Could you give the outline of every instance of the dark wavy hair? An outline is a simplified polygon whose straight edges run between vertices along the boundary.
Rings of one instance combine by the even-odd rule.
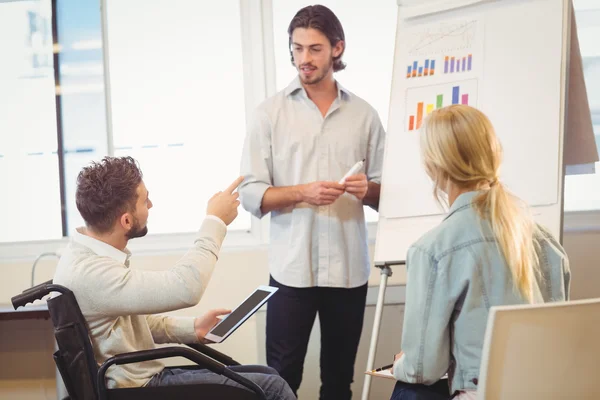
[[[345,35],[341,23],[335,14],[328,8],[322,5],[313,5],[305,7],[298,11],[290,23],[288,30],[289,42],[288,47],[291,57],[291,62],[295,67],[292,46],[292,37],[293,31],[297,28],[310,28],[318,30],[324,34],[328,39],[333,48],[339,41],[345,41]],[[346,68],[346,64],[341,60],[345,50],[345,44],[341,54],[333,59],[333,68],[334,72],[340,71]]]
[[[126,212],[134,211],[138,197],[137,188],[141,182],[143,175],[136,160],[131,157],[105,157],[99,162],[93,162],[79,173],[77,180],[76,199],[76,205],[87,226],[97,233],[106,233],[111,231],[117,218]]]

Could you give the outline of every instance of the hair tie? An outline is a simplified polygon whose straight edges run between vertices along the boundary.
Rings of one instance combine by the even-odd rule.
[[[498,178],[493,178],[493,179],[489,181],[489,186],[492,187],[498,184]]]

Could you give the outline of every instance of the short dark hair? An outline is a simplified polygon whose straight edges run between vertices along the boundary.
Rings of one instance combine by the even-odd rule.
[[[344,41],[344,48],[339,56],[334,57],[333,66],[334,72],[340,71],[346,68],[346,64],[342,61],[342,57],[345,50],[345,35],[341,23],[335,14],[328,8],[322,5],[313,5],[305,7],[298,11],[290,23],[288,28],[289,42],[289,48],[292,65],[295,65],[294,62],[293,52],[291,48],[292,44],[292,37],[293,31],[297,28],[311,28],[316,29],[323,33],[328,39],[333,48],[339,41]]]
[[[131,157],[105,157],[99,162],[93,162],[79,173],[77,180],[76,199],[76,205],[87,226],[97,233],[106,233],[111,231],[116,219],[126,212],[135,210],[135,206],[138,198],[137,189],[142,180],[143,175],[136,160]]]

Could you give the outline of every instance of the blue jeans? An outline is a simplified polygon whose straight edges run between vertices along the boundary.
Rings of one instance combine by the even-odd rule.
[[[279,376],[275,370],[269,367],[256,365],[242,365],[228,367],[232,370],[252,381],[262,388],[268,400],[295,400],[296,397],[286,382]],[[223,376],[212,372],[206,369],[188,369],[166,368],[151,379],[146,386],[154,387],[159,386],[168,386],[190,384],[222,384],[239,387],[243,386]]]
[[[447,379],[443,379],[429,386],[421,384],[412,384],[398,381],[394,389],[390,400],[447,400],[451,398],[449,391]]]

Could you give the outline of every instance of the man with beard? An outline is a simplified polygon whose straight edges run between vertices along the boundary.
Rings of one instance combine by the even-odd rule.
[[[198,303],[210,279],[229,224],[237,217],[238,194],[234,192],[243,178],[236,179],[225,191],[216,193],[208,202],[207,215],[201,226],[192,248],[170,269],[155,271],[136,270],[129,267],[130,252],[126,248],[128,240],[146,235],[148,214],[153,205],[136,161],[130,157],[106,157],[99,162],[84,168],[77,177],[76,205],[86,224],[86,228],[79,228],[72,238],[57,267],[54,282],[73,291],[88,326],[96,360],[100,363],[117,354],[157,348],[155,343],[192,343],[206,340],[205,336],[219,321],[218,317],[231,312],[223,309],[213,310],[198,318],[173,317],[156,314],[193,306]],[[107,371],[107,384],[109,388],[212,383],[238,385],[228,379],[204,369],[167,369],[159,359],[139,363],[114,366]],[[261,366],[231,367],[263,388],[268,398],[273,400],[294,399],[292,392],[285,382],[273,369]]]
[[[245,141],[240,172],[245,178],[239,190],[243,207],[259,218],[271,212],[269,263],[270,284],[279,288],[278,294],[270,302],[267,309],[266,352],[268,365],[276,369],[296,394],[300,385],[309,337],[315,318],[318,313],[321,327],[321,399],[350,399],[355,359],[363,322],[370,265],[363,205],[378,208],[385,133],[377,113],[367,102],[345,89],[332,75],[345,68],[342,58],[345,48],[345,36],[340,21],[329,8],[319,5],[302,8],[293,18],[288,29],[291,60],[299,75],[284,89],[260,105]],[[364,160],[364,169],[342,180],[346,173],[360,160]]]

